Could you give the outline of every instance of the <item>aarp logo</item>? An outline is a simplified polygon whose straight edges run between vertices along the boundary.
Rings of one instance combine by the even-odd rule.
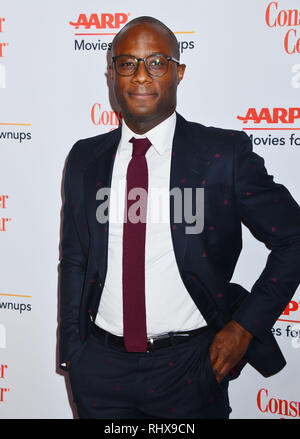
[[[300,119],[300,107],[289,107],[291,108],[279,107],[271,108],[265,107],[258,109],[252,107],[248,109],[245,115],[238,115],[236,119],[243,121],[243,124],[247,124],[248,122],[256,124],[256,125],[261,123],[270,124],[293,124]]]
[[[282,315],[287,316],[294,315],[296,311],[297,311],[299,310],[299,306],[300,302],[294,301],[296,300],[291,300],[283,312]]]
[[[299,298],[294,297],[293,300],[289,301],[289,302],[278,320],[284,322],[289,322],[299,324],[300,322],[300,300],[296,300]],[[300,331],[299,333],[299,338],[300,336]]]
[[[118,12],[120,13],[106,13],[96,14],[98,13],[87,14],[81,13],[78,17],[76,21],[70,21],[69,24],[75,28],[73,29],[78,29],[85,30],[90,29],[97,30],[99,29],[104,30],[102,29],[111,30],[109,29],[119,30],[121,26],[126,24],[131,13]]]

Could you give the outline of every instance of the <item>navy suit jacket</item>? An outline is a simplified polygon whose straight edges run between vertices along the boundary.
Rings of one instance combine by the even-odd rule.
[[[186,234],[186,227],[192,225],[184,220],[181,224],[174,222],[174,204],[170,196],[170,230],[178,269],[185,286],[194,302],[208,323],[218,331],[232,318],[253,334],[246,356],[236,376],[247,361],[265,376],[273,375],[283,368],[286,362],[271,331],[273,325],[295,293],[300,281],[300,217],[299,206],[285,187],[275,182],[265,169],[263,158],[253,152],[250,139],[244,132],[203,126],[197,123],[188,122],[178,114],[172,149],[170,188],[204,188],[204,230],[197,234]],[[121,127],[114,131],[79,141],[74,145],[69,154],[64,179],[64,196],[60,268],[60,364],[66,362],[83,344],[89,334],[99,306],[107,269],[108,231],[109,223],[102,224],[97,221],[96,212],[99,202],[95,197],[99,188],[110,187],[114,160],[121,134]],[[264,242],[270,251],[265,267],[249,293],[242,286],[230,282],[242,247],[241,223],[248,227],[256,238]]]

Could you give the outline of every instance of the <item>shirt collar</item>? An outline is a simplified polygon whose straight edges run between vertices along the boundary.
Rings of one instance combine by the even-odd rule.
[[[118,149],[118,154],[121,150],[129,148],[132,149],[132,144],[128,142],[132,137],[139,138],[143,138],[147,137],[150,141],[156,151],[161,155],[169,148],[171,147],[175,130],[176,120],[176,114],[174,111],[173,114],[156,126],[144,134],[140,135],[135,133],[128,127],[123,118],[122,123],[122,127],[121,140]]]

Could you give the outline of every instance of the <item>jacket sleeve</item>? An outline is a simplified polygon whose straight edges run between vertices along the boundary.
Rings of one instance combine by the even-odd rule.
[[[70,151],[66,165],[64,181],[64,196],[61,243],[61,255],[59,265],[59,273],[60,277],[59,286],[59,308],[60,312],[59,335],[59,354],[60,367],[64,370],[66,363],[81,345],[79,330],[79,310],[81,297],[84,283],[86,267],[86,256],[81,245],[79,232],[74,215],[74,204],[78,200],[73,200],[72,193],[73,186],[72,181],[78,177],[76,173],[76,163],[74,159],[74,153],[79,143],[78,141]]]
[[[236,201],[240,219],[256,238],[264,243],[270,251],[266,264],[261,274],[253,286],[249,295],[234,314],[233,318],[256,337],[261,340],[269,329],[270,330],[291,299],[299,284],[300,280],[300,215],[299,206],[285,186],[274,182],[273,177],[267,173],[264,164],[264,159],[252,151],[252,144],[250,138],[243,132],[241,141],[236,145],[234,171]]]

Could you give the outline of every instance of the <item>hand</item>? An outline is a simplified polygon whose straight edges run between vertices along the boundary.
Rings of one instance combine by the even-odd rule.
[[[209,349],[210,357],[212,365],[217,380],[220,384],[222,380],[238,362],[239,362],[246,352],[249,344],[253,336],[249,332],[236,322],[233,320],[226,324],[224,328],[217,333]]]

